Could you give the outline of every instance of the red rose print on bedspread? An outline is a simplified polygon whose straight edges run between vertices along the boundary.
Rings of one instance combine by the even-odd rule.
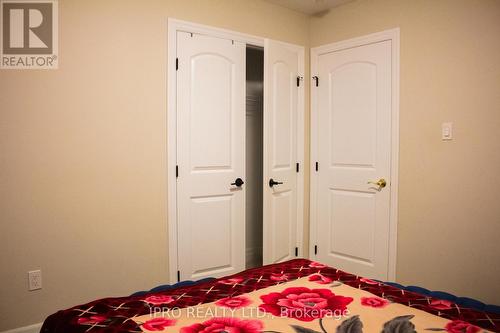
[[[361,303],[364,307],[365,306],[376,308],[382,308],[390,304],[389,301],[386,300],[378,297],[361,297]]]
[[[278,273],[272,273],[270,277],[271,280],[276,281],[287,281],[289,279],[289,275],[288,274]]]
[[[150,296],[144,299],[144,301],[150,304],[157,305],[167,304],[173,302],[175,299],[173,297],[166,295],[152,295],[154,296]]]
[[[228,278],[230,279],[225,279],[217,281],[219,283],[229,285],[233,285],[238,284],[244,281],[244,279],[242,278]]]
[[[450,322],[445,326],[445,328],[446,332],[453,333],[476,333],[482,330],[479,327],[475,326],[464,321],[459,320],[455,320]]]
[[[145,322],[140,326],[145,329],[151,331],[162,331],[167,327],[175,325],[176,321],[176,320],[165,318],[155,318]]]
[[[327,266],[321,263],[315,262],[311,262],[309,265],[309,267],[314,268],[323,268],[327,267]]]
[[[86,317],[81,317],[77,319],[78,324],[95,324],[100,323],[106,320],[107,318],[103,316],[99,315],[92,315],[94,316]]]
[[[360,278],[359,280],[362,282],[372,285],[375,285],[380,284],[378,282],[367,278]]]
[[[244,296],[237,296],[235,297],[231,297],[225,298],[218,300],[215,304],[218,306],[225,307],[233,309],[237,309],[240,308],[245,307],[252,303],[252,301],[248,298]]]
[[[446,310],[451,309],[452,305],[453,304],[449,301],[445,300],[435,299],[430,302],[430,306],[435,309],[440,310]]]
[[[297,319],[303,321],[311,321],[315,319],[322,318],[326,316],[343,315],[348,304],[352,302],[353,298],[336,295],[328,289],[311,289],[304,287],[291,287],[279,292],[274,292],[260,297],[264,303],[259,306],[260,309],[275,316],[283,316]]]
[[[202,323],[193,324],[193,325],[181,328],[180,333],[209,333],[211,332],[216,333],[224,332],[233,333],[257,333],[262,332],[263,326],[262,322],[259,320],[244,320],[234,317],[228,317],[226,318],[214,318],[206,321]]]
[[[331,278],[324,276],[320,274],[316,274],[309,276],[308,280],[312,282],[315,282],[319,284],[328,284],[332,282],[333,281]]]

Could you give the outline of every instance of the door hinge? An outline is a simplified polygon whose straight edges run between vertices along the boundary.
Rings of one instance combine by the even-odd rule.
[[[315,162],[315,171],[317,172],[319,169],[319,163],[317,162]]]
[[[179,168],[177,164],[176,166],[176,178],[180,177],[179,176]]]
[[[298,257],[298,247],[295,247],[295,256]]]
[[[297,76],[296,81],[296,82],[297,87],[300,87],[300,81],[304,79],[303,78],[302,76]]]
[[[300,169],[299,168],[299,163],[296,163],[296,171],[298,174]]]
[[[318,247],[316,244],[314,247],[314,254],[316,255],[318,252]]]
[[[176,70],[178,70],[179,66],[179,60],[180,59],[176,58]]]
[[[178,269],[177,274],[177,282],[180,282],[180,272]]]
[[[319,85],[319,78],[320,77],[316,76],[311,77],[315,80],[315,86],[318,87]]]

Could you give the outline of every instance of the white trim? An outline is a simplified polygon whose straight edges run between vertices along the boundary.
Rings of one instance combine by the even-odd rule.
[[[399,142],[400,90],[400,31],[398,27],[397,29],[390,30],[392,46],[392,125],[391,166],[391,192],[390,223],[389,260],[388,280],[392,281],[396,281],[397,251],[397,237],[398,215],[398,201],[399,179],[399,150],[400,146]]]
[[[176,196],[177,190],[176,169],[177,153],[176,148],[177,144],[176,94],[176,73],[175,68],[177,49],[177,32],[181,31],[202,34],[220,38],[229,39],[257,46],[264,47],[265,38],[185,21],[168,18],[167,65],[167,92],[168,96],[167,115],[167,216],[169,273],[169,280],[173,283],[177,281],[178,260],[177,233],[177,205]],[[298,185],[303,188],[297,199],[297,211],[298,215],[297,226],[297,245],[299,249],[299,256],[303,251],[303,233],[304,219],[303,214],[304,196],[304,167],[299,174]],[[304,84],[299,91],[299,111],[298,124],[299,128],[297,142],[297,154],[300,164],[304,166]],[[300,48],[302,57],[299,67],[299,72],[304,73],[304,47]],[[300,46],[286,43],[282,43],[295,48]]]
[[[169,282],[174,283],[177,279],[178,262],[177,251],[177,206],[176,193],[177,193],[176,178],[177,147],[176,140],[176,124],[177,120],[176,115],[176,72],[175,67],[176,59],[177,31],[181,28],[176,21],[169,19],[168,24],[167,73],[167,89],[168,93],[167,118],[167,218],[168,240]]]
[[[304,47],[300,47],[299,54],[298,74],[303,77],[299,86],[298,99],[297,131],[297,161],[299,164],[299,172],[297,175],[297,229],[296,238],[298,250],[298,257],[303,257],[304,255],[303,239],[304,231],[304,207],[305,185],[305,104],[305,88],[306,84],[305,71],[305,51]]]
[[[2,333],[39,333],[41,329],[42,325],[42,323],[38,323],[32,325],[21,327],[5,331],[1,332]]]
[[[318,57],[322,54],[379,42],[389,40],[391,40],[392,50],[392,115],[391,134],[392,138],[391,147],[391,183],[389,239],[388,270],[388,279],[395,282],[396,274],[397,250],[398,194],[398,189],[399,181],[398,177],[399,171],[399,116],[400,72],[400,29],[396,28],[372,34],[342,41],[313,48],[311,48],[311,76],[318,75]],[[317,146],[319,141],[316,135],[318,126],[317,119],[318,114],[317,109],[317,101],[316,90],[313,85],[315,83],[311,80],[311,162],[310,185],[310,258],[314,260],[314,245],[316,244],[317,232],[317,209],[316,205],[317,189],[317,176],[315,170],[315,161],[317,161],[318,155]]]
[[[264,38],[248,34],[237,32],[230,30],[215,27],[171,18],[168,18],[168,25],[169,31],[174,30],[175,32],[182,31],[190,33],[195,33],[215,37],[221,38],[228,39],[240,42],[257,46],[264,47]]]
[[[310,217],[309,230],[309,259],[314,260],[316,257],[314,250],[316,244],[317,226],[317,205],[316,207],[317,199],[317,177],[315,167],[315,162],[316,164],[318,154],[317,149],[319,141],[317,131],[318,126],[317,119],[317,91],[315,88],[315,84],[313,77],[318,75],[317,73],[318,63],[318,55],[315,48],[311,48],[310,53],[310,76],[311,74],[310,82],[310,198],[309,219]]]
[[[268,251],[264,251],[264,247],[269,245],[270,241],[269,233],[266,229],[266,225],[264,219],[264,217],[269,209],[269,200],[266,200],[266,179],[269,179],[269,171],[267,167],[269,164],[269,156],[268,147],[266,144],[269,140],[268,136],[268,132],[266,129],[266,125],[268,121],[269,114],[267,110],[268,110],[268,95],[266,92],[266,86],[265,82],[268,75],[268,68],[267,64],[269,63],[269,52],[266,52],[266,44],[264,50],[264,73],[263,79],[264,83],[263,92],[263,160],[263,175],[262,180],[263,186],[262,191],[263,205],[262,209],[263,219],[262,223],[263,231],[263,244],[262,263],[265,265],[270,263]],[[265,44],[269,43],[265,39]]]

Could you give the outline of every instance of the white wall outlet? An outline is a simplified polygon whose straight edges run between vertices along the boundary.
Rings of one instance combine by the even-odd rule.
[[[35,270],[33,271],[29,271],[28,274],[29,287],[29,291],[37,290],[42,288],[42,275],[41,270]]]
[[[442,140],[452,140],[453,136],[452,129],[452,125],[454,125],[450,122],[445,122],[447,123],[442,123]]]

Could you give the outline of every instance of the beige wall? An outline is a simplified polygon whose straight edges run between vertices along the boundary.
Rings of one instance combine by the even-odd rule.
[[[308,43],[308,16],[257,0],[154,1],[60,0],[59,5],[60,31],[60,69],[51,71],[0,71],[0,245],[0,330],[41,322],[45,316],[57,310],[100,297],[126,294],[167,282],[166,185],[166,79],[167,16],[304,45]],[[43,290],[27,292],[27,271],[39,268],[43,270]]]
[[[498,192],[500,188],[500,0],[356,0],[333,10],[325,16],[312,19],[310,27],[310,43],[312,47],[396,27],[401,29],[400,163],[397,281],[402,283],[423,285],[428,288],[448,291],[500,304],[500,208]],[[442,142],[440,138],[441,122],[454,122],[454,141]]]

